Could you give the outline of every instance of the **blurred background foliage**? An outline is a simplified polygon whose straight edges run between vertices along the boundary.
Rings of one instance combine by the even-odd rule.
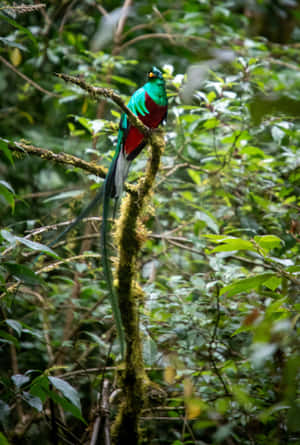
[[[143,414],[141,425],[145,444],[300,444],[299,343],[300,150],[300,42],[300,3],[292,0],[206,0],[142,1],[53,0],[43,2],[0,2],[0,203],[1,233],[0,291],[1,305],[0,350],[1,364],[0,399],[1,444],[51,444],[51,410],[57,410],[59,443],[89,444],[97,400],[105,376],[112,392],[119,386],[116,377],[119,354],[99,256],[99,221],[97,209],[92,220],[78,227],[53,252],[46,247],[65,223],[71,220],[90,200],[102,180],[87,172],[27,154],[25,147],[17,153],[12,148],[19,143],[71,154],[107,167],[113,155],[120,112],[112,102],[93,102],[83,91],[54,77],[55,71],[76,75],[97,86],[114,88],[126,100],[145,80],[145,74],[153,64],[164,69],[170,102],[166,138],[167,143],[155,189],[143,221],[150,233],[138,260],[138,279],[145,293],[140,309],[145,361],[151,379],[165,390],[165,399]],[[133,164],[128,182],[134,182],[142,174],[147,157],[147,149]],[[118,402],[112,397],[110,411],[113,419]],[[47,252],[36,265],[32,261],[39,251]]]

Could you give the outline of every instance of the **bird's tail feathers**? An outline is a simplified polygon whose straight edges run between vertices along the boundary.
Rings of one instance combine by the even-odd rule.
[[[118,302],[118,298],[115,287],[114,288],[113,278],[109,256],[108,237],[108,221],[110,206],[110,200],[114,193],[115,184],[114,181],[117,162],[117,156],[112,164],[105,181],[104,186],[103,212],[102,215],[101,238],[101,248],[103,268],[104,275],[106,280],[111,304],[117,332],[120,344],[120,350],[122,358],[124,358],[125,346],[125,341],[120,310]]]
[[[116,160],[116,163],[114,171],[114,196],[112,197],[119,198],[121,195],[123,190],[124,184],[128,175],[129,170],[131,162],[127,159],[125,155],[123,150],[120,150],[120,151]]]
[[[49,245],[49,247],[51,247],[57,243],[63,238],[82,220],[89,215],[89,214],[96,205],[101,202],[104,193],[104,189],[102,186],[97,192],[95,196],[88,206],[85,207],[73,222],[62,231]],[[35,259],[33,263],[34,265],[38,260],[43,254],[44,253],[40,253]]]

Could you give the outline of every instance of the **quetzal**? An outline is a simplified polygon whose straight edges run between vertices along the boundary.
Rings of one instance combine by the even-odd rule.
[[[106,188],[109,193],[105,193],[105,196],[110,196],[117,199],[122,194],[123,185],[127,177],[129,169],[131,163],[146,145],[143,134],[135,127],[131,125],[125,112],[121,118],[120,123],[116,151],[106,179]],[[153,67],[148,74],[148,79],[147,83],[133,94],[128,104],[128,108],[149,128],[156,128],[167,118],[167,98],[163,76],[159,68]]]
[[[98,191],[95,197],[86,208],[84,208],[77,218],[53,241],[50,244],[51,247],[61,239],[85,217],[89,214],[92,209],[103,199],[103,216],[101,232],[101,245],[104,274],[107,281],[111,301],[112,309],[116,324],[117,331],[120,342],[122,358],[124,355],[124,338],[121,317],[116,292],[114,288],[112,274],[108,254],[107,238],[108,232],[108,218],[110,198],[114,198],[116,203],[121,195],[124,183],[127,177],[129,169],[131,163],[146,145],[145,137],[136,127],[132,126],[125,112],[121,117],[115,154],[104,182],[104,186]],[[148,73],[147,83],[133,94],[128,104],[128,108],[149,128],[156,128],[167,118],[167,97],[165,88],[165,84],[162,73],[158,68],[154,67]],[[39,258],[39,254],[35,261]]]
[[[112,274],[108,254],[107,238],[108,228],[108,218],[110,198],[114,198],[116,203],[122,192],[124,183],[127,177],[131,162],[137,157],[146,144],[144,136],[138,129],[131,124],[125,112],[121,117],[119,128],[116,151],[104,183],[103,208],[102,233],[102,253],[104,273],[106,278],[111,298],[111,303],[121,347],[121,354],[124,355],[124,338],[121,317],[116,292],[114,288]],[[164,79],[161,71],[158,68],[154,67],[148,72],[147,81],[144,86],[135,91],[128,104],[128,108],[149,128],[156,128],[167,118],[167,109],[168,105]]]

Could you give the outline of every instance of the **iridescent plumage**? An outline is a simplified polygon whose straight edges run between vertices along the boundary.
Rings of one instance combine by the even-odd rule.
[[[102,223],[102,248],[103,268],[110,294],[112,307],[121,348],[121,354],[124,355],[125,344],[121,316],[116,293],[113,283],[113,279],[109,260],[107,239],[108,229],[108,218],[110,198],[115,198],[116,202],[121,195],[124,183],[127,177],[131,163],[146,145],[144,135],[135,127],[130,122],[126,114],[122,114],[120,123],[116,151],[104,184],[103,220]],[[167,118],[167,98],[163,76],[160,70],[154,66],[149,73],[147,83],[133,94],[128,104],[128,108],[149,128],[156,128]]]

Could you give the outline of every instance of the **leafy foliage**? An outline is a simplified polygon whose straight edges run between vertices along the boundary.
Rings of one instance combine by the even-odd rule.
[[[5,2],[0,6],[2,29],[0,63],[1,120],[0,159],[0,238],[1,358],[0,443],[53,443],[49,429],[50,420],[56,419],[62,443],[90,443],[85,424],[94,424],[98,393],[102,393],[104,377],[109,380],[112,394],[117,384],[119,353],[99,257],[99,218],[95,217],[72,232],[66,241],[47,248],[52,239],[91,199],[101,179],[76,167],[67,167],[28,155],[21,142],[69,154],[107,166],[112,158],[120,114],[112,103],[95,103],[78,87],[60,82],[52,73],[61,72],[78,75],[96,86],[114,88],[126,99],[144,80],[144,75],[153,64],[163,68],[168,83],[169,113],[166,131],[167,146],[153,195],[143,220],[150,234],[137,261],[137,278],[145,294],[140,306],[145,361],[151,379],[165,390],[165,400],[145,411],[141,423],[146,443],[175,445],[195,443],[224,444],[299,444],[299,317],[299,240],[300,129],[299,120],[299,5],[292,1],[198,1],[160,2],[137,0],[125,16],[121,1],[50,2],[36,9],[30,0],[23,5],[23,12]],[[133,183],[144,171],[147,149],[134,163],[129,179]],[[114,419],[118,403],[113,399],[110,411]],[[33,261],[40,252],[44,253],[34,265]]]

